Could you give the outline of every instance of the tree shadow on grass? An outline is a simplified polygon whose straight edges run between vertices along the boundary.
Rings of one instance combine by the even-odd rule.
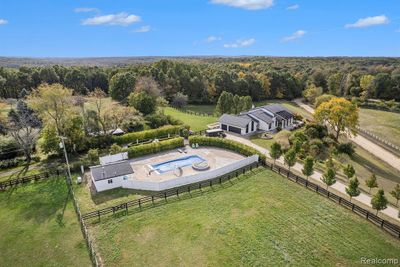
[[[60,226],[63,222],[63,216],[69,200],[69,194],[65,179],[60,177],[61,178],[52,179],[19,187],[15,187],[7,193],[7,208],[16,210],[22,218],[24,220],[33,220],[39,224],[54,218],[55,214],[60,213],[56,219]]]
[[[353,160],[362,166],[363,166],[369,170],[370,172],[374,173],[379,176],[388,178],[389,179],[395,182],[399,182],[399,179],[393,179],[394,174],[393,173],[386,170],[375,164],[366,158],[361,156],[356,153],[352,156],[352,158]]]

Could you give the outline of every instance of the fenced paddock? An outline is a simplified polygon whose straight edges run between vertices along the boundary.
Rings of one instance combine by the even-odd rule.
[[[195,190],[200,190],[205,187],[209,187],[229,181],[243,173],[259,166],[259,162],[228,174],[201,182],[183,187],[173,189],[162,192],[124,203],[90,212],[82,215],[83,220],[86,220],[96,218],[99,222],[103,216],[120,214],[122,211],[125,214],[139,212],[147,207],[152,207],[162,203],[168,203],[168,199],[172,197],[176,198],[177,197],[184,193],[190,193]],[[354,203],[352,203],[346,199],[331,192],[322,187],[299,176],[289,171],[288,169],[274,165],[268,162],[262,162],[261,165],[281,175],[294,182],[307,188],[312,191],[317,193],[350,210],[354,213],[360,216],[394,236],[400,239],[400,227],[361,207]]]
[[[172,198],[179,198],[181,195],[186,193],[190,195],[196,191],[200,191],[207,187],[211,188],[216,185],[221,185],[224,183],[228,182],[242,174],[246,173],[247,171],[251,171],[259,166],[259,162],[257,161],[249,164],[233,171],[213,178],[196,183],[183,186],[157,193],[131,201],[112,206],[87,213],[82,215],[83,220],[93,219],[93,218],[101,220],[102,216],[111,215],[116,215],[117,213],[124,212],[124,214],[139,212],[145,208],[154,207],[161,204],[168,203],[168,200]]]
[[[309,189],[312,191],[324,196],[338,204],[348,209],[383,229],[384,230],[400,239],[400,227],[397,225],[389,222],[385,220],[363,208],[329,191],[324,188],[297,175],[284,168],[274,165],[268,162],[262,163],[268,168],[275,172],[280,174],[288,179]]]
[[[99,259],[99,257],[95,250],[93,241],[89,234],[86,224],[82,216],[78,202],[76,199],[75,194],[73,190],[72,184],[72,180],[69,179],[67,173],[66,176],[66,182],[69,189],[69,192],[72,198],[74,209],[78,218],[83,237],[84,237],[89,253],[90,258],[93,266],[97,267],[102,265]]]

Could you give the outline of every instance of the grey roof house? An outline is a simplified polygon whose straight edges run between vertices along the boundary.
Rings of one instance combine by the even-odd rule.
[[[223,130],[243,135],[248,135],[258,131],[274,131],[279,127],[283,129],[292,127],[294,117],[293,113],[284,107],[278,104],[273,104],[254,108],[248,111],[242,112],[238,115],[223,114],[219,120],[220,128]]]

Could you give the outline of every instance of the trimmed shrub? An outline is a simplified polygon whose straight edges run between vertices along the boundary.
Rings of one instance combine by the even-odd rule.
[[[112,139],[113,142],[119,144],[119,145],[128,144],[137,140],[142,141],[140,140],[145,140],[163,137],[167,136],[168,134],[172,135],[179,134],[180,130],[183,126],[177,125],[179,126],[168,125],[155,129],[142,131],[125,134],[121,136],[113,136]]]
[[[124,152],[128,152],[128,157],[131,158],[137,157],[149,154],[154,154],[159,152],[173,149],[184,146],[184,138],[180,137],[175,137],[177,138],[174,138],[163,141],[149,143],[147,144],[139,145],[123,150]]]
[[[251,147],[232,140],[224,139],[216,137],[193,136],[189,136],[189,141],[190,145],[196,143],[202,146],[213,146],[223,148],[234,151],[245,156],[251,156],[255,154],[258,154],[261,161],[265,161],[267,156],[261,153],[257,150]]]

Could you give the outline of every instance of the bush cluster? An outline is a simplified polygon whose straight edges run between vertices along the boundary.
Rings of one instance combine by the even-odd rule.
[[[112,139],[113,143],[120,144],[118,145],[128,144],[132,142],[136,142],[136,140],[145,140],[163,137],[167,136],[169,134],[173,135],[175,134],[179,134],[181,129],[183,126],[179,125],[173,126],[175,125],[166,125],[168,126],[164,126],[157,129],[147,130],[138,132],[128,133],[121,136],[113,136]]]
[[[266,160],[266,156],[255,149],[251,147],[232,140],[224,139],[216,137],[193,136],[189,136],[189,141],[190,145],[196,143],[200,145],[201,146],[213,146],[223,148],[234,151],[245,156],[251,156],[255,154],[258,154],[261,161],[265,161]]]
[[[124,152],[128,152],[128,157],[131,158],[142,156],[144,155],[157,153],[163,151],[169,150],[184,146],[184,138],[182,137],[177,137],[175,138],[169,139],[164,141],[154,142],[146,144],[136,146],[123,150]]]
[[[12,158],[14,159],[0,160],[0,169],[5,169],[19,166],[24,164],[25,162],[25,160],[21,158]]]

